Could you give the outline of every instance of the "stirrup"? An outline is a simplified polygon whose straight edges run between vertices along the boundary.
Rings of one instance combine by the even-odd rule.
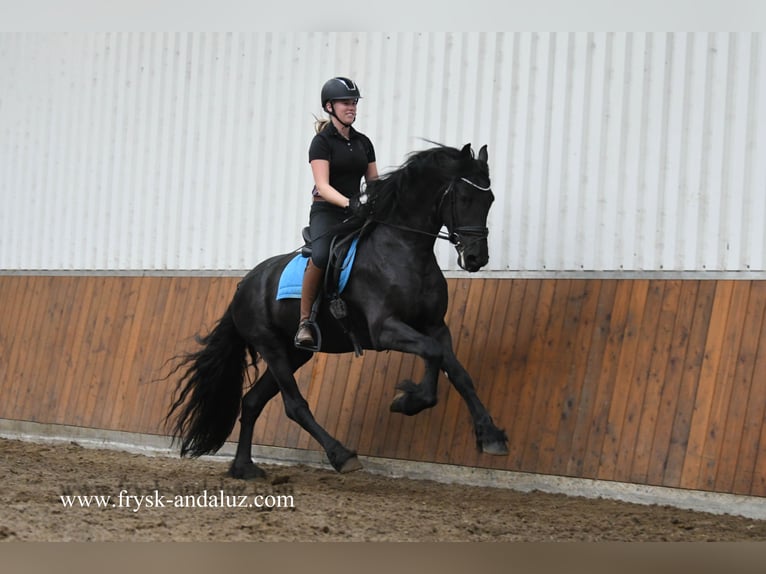
[[[317,352],[320,350],[322,341],[321,332],[316,322],[309,319],[300,322],[296,335],[294,339],[294,344],[296,348],[313,352]],[[298,338],[298,332],[305,327],[312,332],[313,337],[313,341],[300,341]]]

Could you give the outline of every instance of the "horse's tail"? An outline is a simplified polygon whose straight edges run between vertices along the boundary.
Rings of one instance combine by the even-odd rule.
[[[174,442],[181,440],[181,456],[195,457],[215,452],[221,448],[233,429],[240,410],[243,381],[247,366],[246,355],[247,345],[237,331],[231,313],[228,308],[211,332],[204,337],[197,337],[197,342],[203,347],[197,351],[183,355],[173,372],[185,369],[177,384],[173,402],[166,417],[166,424],[172,429]]]

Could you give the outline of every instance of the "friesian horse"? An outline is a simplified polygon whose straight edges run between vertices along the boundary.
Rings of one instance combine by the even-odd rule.
[[[361,203],[369,206],[368,229],[359,242],[355,262],[342,296],[357,344],[372,351],[393,350],[420,356],[426,365],[421,383],[406,380],[398,384],[390,410],[412,416],[436,404],[438,372],[443,371],[464,400],[471,415],[478,449],[483,453],[507,454],[507,435],[496,426],[476,392],[471,378],[454,354],[451,335],[444,321],[448,303],[448,285],[433,253],[436,238],[449,239],[457,249],[459,267],[473,273],[488,263],[487,216],[494,197],[490,187],[487,146],[482,147],[476,158],[469,143],[461,149],[441,145],[411,154],[402,166],[368,185]],[[294,347],[293,338],[299,319],[299,300],[277,300],[275,295],[282,271],[296,253],[275,256],[260,263],[242,279],[226,311],[206,337],[198,337],[199,350],[182,355],[173,372],[183,371],[166,418],[173,431],[174,440],[181,440],[180,455],[194,457],[217,451],[228,438],[241,411],[239,443],[228,473],[237,478],[253,478],[265,475],[251,460],[254,424],[268,401],[281,392],[286,414],[322,445],[332,466],[341,473],[361,469],[357,456],[317,423],[295,380],[294,372],[311,358],[312,352]],[[346,331],[330,313],[324,301],[318,311],[317,320],[322,332],[322,353],[345,353],[355,350]],[[254,365],[260,356],[268,367],[254,385],[242,396],[248,353]]]

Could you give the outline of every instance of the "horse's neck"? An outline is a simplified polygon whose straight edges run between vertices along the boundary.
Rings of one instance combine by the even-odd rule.
[[[392,217],[393,223],[414,229],[425,234],[436,235],[443,226],[439,212],[443,191],[438,186],[432,189],[428,189],[424,192],[407,194],[408,200],[398,205]],[[411,184],[411,189],[418,189],[417,184]]]

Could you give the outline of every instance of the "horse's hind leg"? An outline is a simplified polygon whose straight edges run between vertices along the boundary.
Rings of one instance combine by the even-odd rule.
[[[277,381],[268,369],[264,374],[244,396],[242,400],[242,407],[240,421],[240,431],[238,444],[235,457],[229,469],[230,476],[242,479],[262,478],[266,473],[252,461],[252,443],[254,426],[258,417],[267,403],[279,392]]]
[[[332,466],[339,472],[344,473],[354,471],[362,468],[354,452],[349,450],[327,432],[315,419],[306,400],[302,395],[293,374],[296,369],[291,367],[291,362],[284,350],[273,347],[269,350],[261,350],[261,355],[269,366],[278,384],[283,400],[286,416],[296,422],[314,438],[324,449]],[[297,352],[294,348],[287,353]],[[291,341],[289,347],[292,347]]]

